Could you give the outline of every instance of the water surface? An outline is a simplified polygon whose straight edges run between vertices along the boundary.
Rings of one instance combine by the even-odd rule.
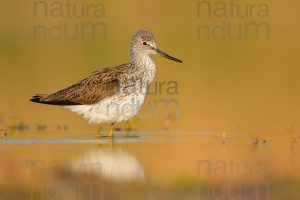
[[[113,140],[105,135],[100,139],[94,139],[94,133],[79,132],[75,133],[66,132],[60,133],[50,131],[40,132],[28,132],[11,133],[7,139],[0,140],[0,175],[1,195],[7,199],[148,199],[266,199],[281,199],[280,195],[289,196],[293,199],[297,199],[300,195],[299,190],[299,171],[300,163],[297,157],[299,153],[299,138],[279,137],[268,137],[260,138],[257,144],[250,136],[234,133],[226,133],[225,139],[220,133],[200,132],[117,132]]]

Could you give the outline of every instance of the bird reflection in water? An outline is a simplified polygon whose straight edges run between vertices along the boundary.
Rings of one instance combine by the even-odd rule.
[[[105,179],[112,181],[119,182],[143,182],[145,179],[145,173],[144,168],[135,156],[124,150],[120,148],[94,148],[86,151],[84,154],[72,161],[72,171],[78,174],[85,173],[91,174],[96,176],[100,176]]]

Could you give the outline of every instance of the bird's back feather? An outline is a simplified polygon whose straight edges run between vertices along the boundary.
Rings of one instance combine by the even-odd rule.
[[[30,101],[43,104],[56,105],[68,106],[69,105],[89,105],[94,104],[108,97],[112,96],[118,92],[120,87],[119,78],[123,73],[125,73],[130,66],[130,63],[125,64],[110,68],[105,68],[101,70],[95,72],[91,75],[75,84],[69,87],[52,94],[46,95],[48,94],[41,94],[33,96]]]

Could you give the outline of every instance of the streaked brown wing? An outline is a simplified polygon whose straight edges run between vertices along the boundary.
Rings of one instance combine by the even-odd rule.
[[[76,105],[93,104],[98,102],[105,98],[109,97],[113,95],[117,92],[119,87],[119,83],[118,79],[117,79],[107,82],[92,82],[84,83],[86,82],[75,84],[65,89],[41,99],[44,103],[48,102],[52,104],[59,105]]]
[[[73,105],[94,104],[102,100],[115,94],[119,91],[119,81],[118,77],[123,73],[128,66],[128,64],[124,64],[113,68],[105,68],[99,71],[94,72],[92,75],[65,89],[59,91],[53,94],[41,96],[34,97],[38,100],[38,103],[50,104],[55,105]]]

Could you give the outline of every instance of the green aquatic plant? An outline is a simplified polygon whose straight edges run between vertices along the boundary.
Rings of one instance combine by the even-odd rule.
[[[125,122],[125,126],[124,130],[126,131],[126,135],[124,136],[131,136],[129,137],[135,136],[137,136],[132,133],[132,132],[136,130],[137,130],[136,126],[135,126],[138,120],[138,117],[134,117],[126,121]],[[120,130],[122,130],[121,127]]]
[[[17,125],[17,120],[14,118],[10,118],[7,120],[8,128],[11,129],[16,129]]]
[[[9,130],[13,130],[24,131],[29,129],[31,127],[27,124],[26,124],[24,120],[18,120],[14,117],[10,118],[7,121],[8,128]]]
[[[125,130],[125,131],[130,132],[134,131],[135,130],[136,130],[135,126],[138,121],[138,117],[134,117],[130,119],[125,122],[126,125]]]
[[[57,125],[56,128],[58,130],[65,130],[65,131],[69,129],[69,126],[67,125]]]
[[[36,129],[40,131],[43,130],[47,130],[47,125],[44,123],[39,122],[36,126]]]

